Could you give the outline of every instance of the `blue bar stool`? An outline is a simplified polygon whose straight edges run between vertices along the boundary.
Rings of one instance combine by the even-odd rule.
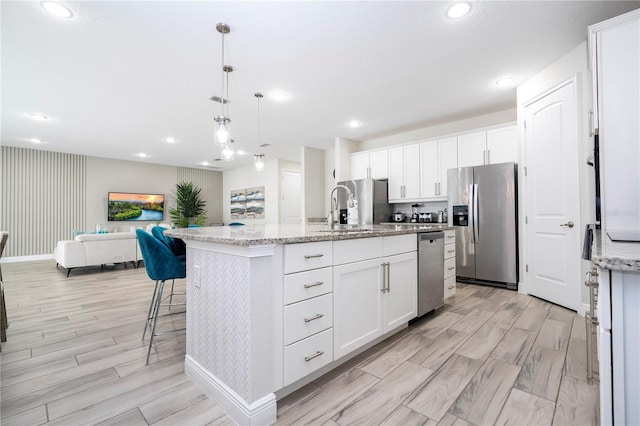
[[[151,331],[148,351],[145,365],[148,365],[151,350],[154,337],[166,333],[186,330],[184,328],[160,332],[156,332],[157,319],[160,316],[172,315],[183,312],[175,312],[167,314],[159,315],[161,306],[168,306],[185,305],[183,304],[162,303],[163,292],[165,281],[172,280],[172,286],[175,279],[186,277],[186,263],[184,258],[180,258],[173,253],[166,245],[151,234],[142,229],[137,229],[136,233],[142,254],[147,274],[151,280],[155,280],[155,290],[150,305],[145,326],[142,337],[143,341],[146,334],[147,328]]]

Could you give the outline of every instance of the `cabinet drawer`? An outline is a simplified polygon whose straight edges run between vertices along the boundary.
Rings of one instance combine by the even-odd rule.
[[[446,230],[444,231],[445,237],[445,244],[450,244],[455,243],[455,230]]]
[[[321,296],[286,306],[284,309],[284,337],[285,345],[293,343],[333,326],[333,296],[331,293]]]
[[[455,257],[451,257],[453,258],[446,259],[444,262],[444,278],[446,279],[456,275],[456,261]]]
[[[449,278],[445,279],[444,284],[444,298],[446,299],[449,297],[454,295],[456,291],[456,277],[454,276]]]
[[[333,264],[332,251],[332,241],[324,241],[322,242],[316,242],[296,244],[289,244],[284,246],[284,274],[331,266]]]
[[[399,235],[393,236],[383,237],[382,242],[382,256],[390,256],[409,252],[417,250],[417,238],[416,234],[408,234],[404,235]]]
[[[284,385],[286,386],[324,366],[333,361],[333,329],[331,328],[322,332],[284,348]]]
[[[382,237],[375,237],[373,238],[366,238],[336,241],[333,243],[333,251],[334,265],[338,265],[382,257]]]
[[[284,276],[284,304],[286,305],[304,300],[321,295],[329,293],[333,291],[333,272],[331,267],[290,274]]]
[[[455,259],[456,252],[455,251],[455,244],[445,244],[444,247],[444,259],[454,258]]]

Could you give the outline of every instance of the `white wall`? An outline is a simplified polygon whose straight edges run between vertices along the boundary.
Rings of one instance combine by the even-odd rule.
[[[238,221],[248,224],[277,224],[279,221],[279,196],[280,162],[276,159],[265,161],[264,171],[258,172],[253,165],[223,171],[223,189],[222,194],[223,216],[223,221],[226,225],[231,222],[230,211],[230,194],[231,190],[265,186],[265,219],[240,219]]]
[[[588,68],[587,44],[584,42],[525,82],[517,88],[518,116],[518,127],[523,135],[524,111],[524,105],[540,94],[577,75],[578,102],[579,150],[577,161],[579,166],[581,224],[586,225],[595,221],[595,203],[594,199],[595,187],[594,169],[586,164],[586,158],[593,153],[593,139],[589,137],[588,120],[588,113],[592,103],[591,84],[591,74]],[[522,290],[526,291],[526,275],[524,267],[526,259],[526,236],[524,232],[524,223],[525,201],[524,197],[519,197],[520,227],[520,277]],[[520,139],[520,152],[522,156],[520,163],[519,184],[521,195],[524,190],[524,186],[522,168],[524,164],[524,138]],[[586,286],[582,286],[582,303],[589,304],[588,293]],[[589,262],[582,261],[582,279],[589,268]],[[580,233],[581,243],[584,236],[584,229],[574,229]]]
[[[175,166],[170,166],[92,157],[87,157],[86,182],[86,203],[87,231],[94,231],[97,223],[111,231],[128,231],[130,226],[145,226],[150,222],[107,222],[107,200],[108,192],[123,192],[165,194],[165,222],[170,222],[168,209],[175,206],[175,198],[172,194],[175,190],[177,170]]]
[[[335,137],[335,155],[334,160],[335,178],[336,182],[351,179],[350,162],[350,153],[355,152],[362,150],[360,147],[361,143],[360,142],[340,137]]]
[[[320,218],[326,216],[324,199],[325,189],[325,167],[324,163],[325,157],[325,152],[324,150],[303,146],[301,149],[301,164],[303,189],[302,194],[303,204],[302,215],[304,224],[310,218]]]
[[[461,133],[479,128],[493,126],[516,121],[516,109],[509,109],[502,111],[478,116],[470,118],[441,124],[378,138],[367,140],[360,143],[357,151],[373,149],[420,140],[443,136],[451,134]]]

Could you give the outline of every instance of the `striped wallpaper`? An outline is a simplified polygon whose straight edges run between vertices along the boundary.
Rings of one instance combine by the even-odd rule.
[[[2,146],[1,160],[0,229],[8,231],[10,235],[3,256],[20,256],[48,254],[52,253],[58,240],[71,239],[74,229],[84,229],[86,218],[85,200],[86,194],[85,182],[86,156],[12,147]]]
[[[222,172],[182,167],[177,167],[177,183],[184,182],[191,182],[196,186],[202,188],[201,194],[203,198],[207,203],[206,208],[206,212],[207,216],[206,225],[214,223],[221,223],[223,219],[222,198]]]

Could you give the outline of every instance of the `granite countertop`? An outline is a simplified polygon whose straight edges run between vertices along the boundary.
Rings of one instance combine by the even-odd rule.
[[[613,242],[605,233],[600,230],[594,230],[594,239],[592,249],[592,262],[597,266],[601,268],[613,270],[632,271],[640,272],[640,243],[624,242]]]
[[[387,236],[426,232],[434,232],[453,229],[445,224],[410,224],[382,225],[355,225],[350,228],[343,225],[337,230],[332,230],[326,225],[259,225],[227,226],[173,229],[165,231],[167,235],[185,240],[191,240],[244,246],[278,244],[287,244],[322,241],[329,241]]]

